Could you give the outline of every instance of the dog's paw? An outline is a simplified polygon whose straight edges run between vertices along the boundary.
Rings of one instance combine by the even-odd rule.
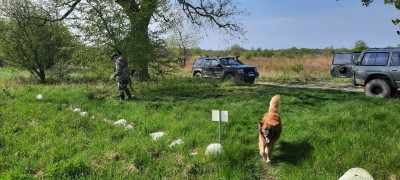
[[[270,163],[272,162],[270,161],[272,160],[268,159],[266,160],[265,161],[265,162]]]
[[[263,156],[260,157],[262,157],[262,161],[263,161],[267,162],[267,158]]]

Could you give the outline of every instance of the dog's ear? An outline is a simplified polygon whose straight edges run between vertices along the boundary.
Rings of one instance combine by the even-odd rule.
[[[259,124],[260,129],[263,125],[263,122],[261,121],[258,122]]]

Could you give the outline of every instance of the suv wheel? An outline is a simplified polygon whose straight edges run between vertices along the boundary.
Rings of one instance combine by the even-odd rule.
[[[375,97],[382,97],[386,98],[391,97],[391,88],[389,84],[386,80],[382,79],[375,79],[370,81],[369,81],[365,87],[365,92],[366,96]]]
[[[203,73],[197,72],[194,77],[197,78],[202,78],[203,77],[202,74]]]
[[[397,88],[392,88],[391,91],[391,96],[396,98],[399,97],[398,90]]]
[[[252,84],[255,82],[255,78],[251,78],[247,80],[245,81]]]

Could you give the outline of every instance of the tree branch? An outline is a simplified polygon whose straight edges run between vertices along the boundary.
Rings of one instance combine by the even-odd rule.
[[[95,10],[102,21],[104,26],[106,30],[109,35],[114,36],[114,32],[113,34],[110,29],[106,20],[105,19],[101,10],[94,6],[89,2],[88,2],[91,7]]]
[[[76,7],[81,1],[82,0],[75,0],[70,2],[75,2],[70,6],[70,7],[68,11],[63,15],[59,18],[55,19],[48,18],[51,16],[46,17],[32,16],[26,17],[29,18],[33,18],[43,20],[43,24],[41,25],[45,25],[48,22],[56,22],[61,21],[68,17],[74,10]],[[69,3],[69,2],[67,3],[68,5]]]
[[[200,2],[198,6],[194,5],[190,3],[185,0],[176,0],[182,5],[182,9],[186,12],[186,14],[193,24],[201,25],[201,23],[196,17],[197,15],[206,18],[219,27],[219,28],[228,29],[235,31],[239,30],[240,28],[237,24],[226,22],[221,21],[221,19],[230,17],[236,14],[239,14],[243,12],[237,11],[235,10],[237,9],[227,9],[227,6],[232,2],[228,0],[224,1],[220,1],[216,4],[209,2],[205,4],[204,5],[204,0],[200,0]]]
[[[123,6],[124,6],[124,4],[128,3],[129,8],[131,12],[139,12],[140,10],[140,8],[136,1],[137,0],[116,0],[115,2],[120,5]]]

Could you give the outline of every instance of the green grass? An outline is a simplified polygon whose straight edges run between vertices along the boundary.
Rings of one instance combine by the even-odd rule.
[[[400,124],[398,120],[399,99],[378,99],[365,97],[363,93],[253,85],[210,79],[170,78],[154,83],[135,83],[135,101],[119,102],[116,87],[108,92],[103,92],[114,84],[45,85],[14,85],[10,96],[0,91],[0,178],[11,179],[31,179],[36,176],[52,179],[68,178],[97,179],[267,179],[337,179],[349,169],[355,167],[361,167],[370,172],[375,179],[387,179],[391,176],[400,177]],[[258,153],[258,121],[268,109],[270,98],[276,94],[281,94],[281,104],[280,111],[283,127],[283,133],[277,144],[271,165],[261,161]],[[224,155],[208,157],[204,154],[209,144],[218,142],[218,123],[211,122],[211,109],[229,110],[229,123],[222,124]],[[135,130],[127,131],[122,127],[116,127],[111,123],[122,118],[133,124]],[[152,140],[149,133],[163,131],[168,134],[157,141]],[[80,108],[84,111],[90,112],[88,116],[80,116],[77,112],[72,112],[72,108]],[[170,148],[169,144],[178,139],[185,141],[183,145]],[[35,100],[39,93],[44,95],[44,100]],[[197,151],[196,157],[189,154]]]
[[[18,73],[18,71],[12,68],[0,68],[0,80],[4,80],[9,78],[13,75],[19,74]]]

